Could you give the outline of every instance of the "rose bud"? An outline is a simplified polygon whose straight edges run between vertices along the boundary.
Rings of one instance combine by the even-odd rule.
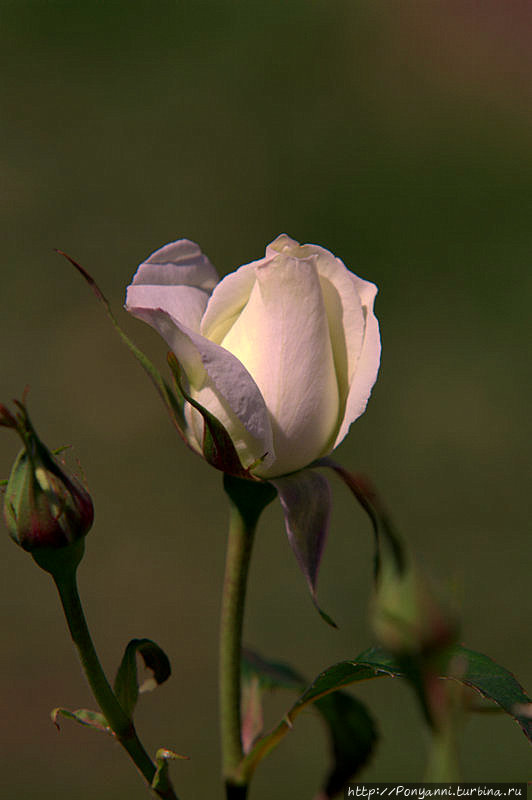
[[[457,621],[454,615],[440,599],[414,564],[407,564],[403,572],[399,573],[394,565],[385,559],[378,581],[373,608],[373,627],[379,640],[389,651],[398,655],[414,654],[437,655],[455,641],[458,633]]]
[[[17,403],[19,411],[14,417],[4,406],[0,406],[0,424],[15,429],[22,439],[24,445],[15,462],[7,485],[4,502],[4,518],[12,539],[25,550],[34,553],[42,549],[64,548],[85,536],[93,523],[93,506],[89,494],[75,477],[67,475],[54,456],[39,439],[32,425],[25,407],[22,403]]]
[[[195,243],[183,239],[162,247],[141,264],[127,292],[126,309],[158,330],[175,354],[188,382],[189,397],[217,418],[229,434],[243,467],[259,478],[269,479],[297,471],[332,451],[345,437],[352,422],[364,411],[379,368],[380,354],[379,326],[372,309],[377,287],[353,274],[331,253],[318,245],[301,245],[283,234],[266,248],[266,257],[243,266],[220,281],[210,261]],[[187,440],[199,453],[202,449],[204,422],[199,412],[186,403]]]

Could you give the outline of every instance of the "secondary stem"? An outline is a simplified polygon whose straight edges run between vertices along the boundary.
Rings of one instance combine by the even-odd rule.
[[[123,710],[109,684],[98,659],[85,618],[77,588],[76,573],[75,569],[52,574],[58,590],[69,629],[74,643],[76,647],[86,676],[95,698],[109,726],[115,734],[117,739],[127,752],[150,787],[157,769],[139,739],[132,722]],[[167,800],[178,800],[172,788],[155,792],[158,796]]]
[[[221,612],[219,678],[223,775],[225,779],[228,800],[245,800],[247,793],[246,783],[235,777],[237,768],[243,757],[241,734],[241,694],[240,690],[242,634],[247,577],[256,525],[262,511],[276,496],[276,490],[268,483],[256,483],[224,475],[224,487],[230,499],[231,511]]]

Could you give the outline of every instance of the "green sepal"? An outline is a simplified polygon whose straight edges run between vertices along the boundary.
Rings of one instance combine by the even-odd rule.
[[[189,760],[188,756],[181,755],[165,748],[160,748],[157,752],[155,757],[156,763],[156,771],[151,784],[151,788],[161,796],[170,789],[170,785],[168,771],[168,761],[177,759],[182,760]]]
[[[57,707],[51,713],[51,720],[59,731],[60,727],[58,720],[59,716],[72,720],[82,725],[87,726],[99,731],[104,732],[114,737],[114,733],[107,723],[107,721],[102,713],[86,709],[80,709],[72,711],[65,708]]]
[[[333,765],[325,780],[320,796],[321,800],[328,800],[341,792],[347,782],[355,776],[367,763],[374,751],[378,738],[375,724],[365,705],[344,691],[338,690],[315,701],[314,705],[324,720],[330,737]]]
[[[128,348],[146,372],[154,385],[165,405],[172,421],[184,441],[188,444],[185,433],[187,426],[183,411],[183,398],[175,395],[171,388],[151,361],[134,343],[120,327],[112,311],[108,301],[92,276],[77,262],[71,256],[56,248],[57,253],[65,257],[79,272],[91,288],[104,309],[108,317],[120,338]]]
[[[374,559],[374,574],[376,581],[380,574],[382,558],[382,540],[386,541],[397,572],[401,573],[405,566],[405,555],[401,541],[388,514],[385,510],[374,488],[366,477],[352,473],[330,458],[324,457],[311,464],[312,467],[329,467],[340,477],[359,503],[370,519],[374,535],[375,548]]]
[[[248,470],[243,467],[233,442],[223,424],[212,414],[196,400],[192,398],[185,385],[186,379],[182,369],[174,353],[170,351],[167,356],[168,363],[174,377],[175,384],[187,402],[200,413],[203,418],[204,424],[202,450],[204,458],[210,465],[227,474],[242,478],[253,479]]]
[[[167,680],[171,673],[171,668],[169,660],[165,653],[156,643],[149,639],[133,639],[128,644],[125,651],[115,679],[114,690],[117,699],[125,713],[131,720],[138,698],[139,692],[149,691]],[[137,667],[137,654],[142,656],[145,665],[154,675],[146,681],[139,687]]]
[[[67,450],[71,449],[71,445],[63,445],[61,447],[49,450],[54,457],[60,455]],[[8,478],[4,479],[0,479],[0,490],[7,486],[9,482]],[[3,425],[7,427],[13,427],[10,425],[8,426],[0,421],[0,425],[4,424]]]
[[[317,598],[317,585],[319,569],[329,529],[331,509],[331,494],[330,485],[326,477],[312,469],[302,469],[287,475],[274,478],[270,481],[277,490],[284,517],[286,531],[289,543],[301,571],[306,581],[312,602],[322,619],[333,628],[337,628],[335,621],[319,606]]]

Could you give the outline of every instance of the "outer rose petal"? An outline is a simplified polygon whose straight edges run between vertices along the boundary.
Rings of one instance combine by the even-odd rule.
[[[196,243],[186,239],[182,239],[166,245],[152,253],[139,267],[133,279],[133,284],[144,284],[174,286],[183,285],[193,286],[210,292],[218,282],[219,278],[215,268]]]
[[[140,264],[127,291],[126,308],[139,307],[164,310],[194,330],[198,330],[210,293],[218,281],[217,272],[209,260],[202,252],[197,244],[186,239],[182,239],[164,246],[150,255],[146,261]]]
[[[338,391],[324,302],[314,257],[301,260],[281,254],[272,259],[265,259],[254,267],[255,281],[247,302],[222,341],[222,346],[238,357],[252,375],[262,394],[271,417],[276,459],[271,468],[261,464],[254,472],[264,478],[290,473],[307,465],[317,456],[324,453],[337,426],[338,414]],[[207,313],[217,297],[218,288],[211,299]]]
[[[192,251],[193,263],[189,264],[185,258],[191,244],[186,239],[157,251],[151,258],[170,257],[177,246],[178,264],[143,263],[137,272],[133,283],[128,289],[126,308],[131,313],[154,327],[164,338],[183,366],[195,398],[220,420],[232,438],[244,466],[248,467],[266,455],[264,465],[270,464],[274,457],[271,425],[263,397],[252,377],[235,356],[198,333],[200,319],[208,298],[207,292],[191,285],[194,281],[205,284],[212,267],[209,261],[207,267],[197,246]],[[167,284],[169,270],[174,280],[185,279],[189,285],[174,286]],[[160,281],[158,285],[147,284],[147,280]]]
[[[362,346],[365,326],[364,316],[360,298],[352,282],[352,275],[339,260],[335,259],[329,252],[318,249],[317,265],[326,308],[340,399],[338,422],[331,445],[336,437],[341,422],[344,416],[350,386]]]
[[[199,288],[182,285],[149,285],[141,283],[133,284],[128,287],[126,297],[126,308],[129,312],[136,308],[157,309],[163,311],[172,318],[177,320],[188,328],[199,332],[201,322],[209,297],[209,293]]]
[[[302,259],[317,254],[317,266],[322,282],[322,288],[327,311],[340,397],[340,413],[338,429],[327,452],[332,451],[346,436],[350,426],[364,411],[379,370],[381,348],[378,322],[372,309],[378,289],[373,283],[363,280],[347,269],[342,261],[327,250],[317,245],[301,245],[283,233],[266,248],[266,255],[271,256],[277,252],[285,252]]]
[[[361,349],[351,382],[343,419],[334,444],[333,449],[340,443],[347,434],[350,426],[364,411],[378,374],[380,364],[381,344],[378,321],[373,310],[374,299],[378,291],[375,285],[352,275],[352,279],[361,298],[365,321],[364,335]]]

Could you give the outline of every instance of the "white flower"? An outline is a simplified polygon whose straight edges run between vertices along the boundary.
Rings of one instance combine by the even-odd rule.
[[[372,309],[377,287],[351,273],[340,260],[319,245],[301,245],[283,234],[266,248],[266,257],[243,266],[219,281],[214,267],[196,244],[183,239],[159,249],[140,265],[127,292],[126,309],[149,324],[162,335],[178,359],[188,379],[190,395],[217,418],[229,433],[243,466],[259,477],[269,479],[299,470],[333,450],[344,439],[352,422],[364,412],[379,367],[380,343],[378,323]],[[199,412],[187,406],[188,439],[201,452],[203,420]]]

